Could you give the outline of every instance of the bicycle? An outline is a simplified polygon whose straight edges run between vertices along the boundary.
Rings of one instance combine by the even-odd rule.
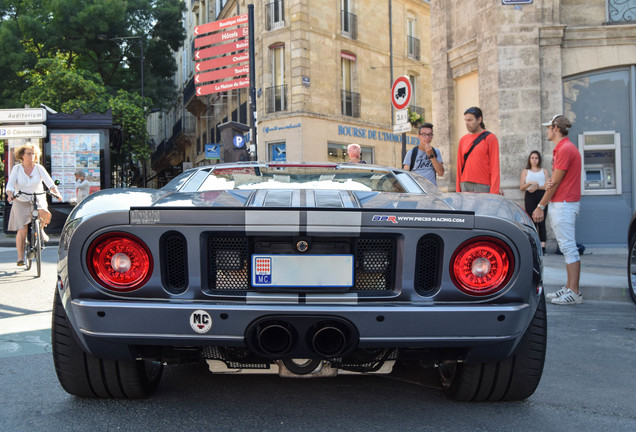
[[[32,211],[31,212],[31,221],[29,224],[28,230],[24,245],[23,259],[26,270],[30,270],[32,266],[32,261],[36,261],[37,278],[41,276],[41,254],[43,246],[42,245],[42,229],[37,200],[37,196],[47,194],[54,196],[56,196],[48,191],[30,193],[19,191],[15,194],[14,199],[21,195],[31,196]]]

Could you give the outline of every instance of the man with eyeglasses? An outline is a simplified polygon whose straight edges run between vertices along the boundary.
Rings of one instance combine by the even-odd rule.
[[[486,130],[483,121],[483,113],[479,107],[470,107],[464,113],[464,120],[468,133],[459,139],[457,158],[456,190],[463,192],[472,192],[500,194],[500,186],[499,146],[496,136],[492,133]]]
[[[406,153],[403,163],[403,168],[414,172],[426,178],[436,185],[436,176],[444,176],[444,171],[443,160],[439,150],[434,148],[431,144],[433,137],[433,125],[430,123],[423,123],[419,129],[419,145],[413,148]]]

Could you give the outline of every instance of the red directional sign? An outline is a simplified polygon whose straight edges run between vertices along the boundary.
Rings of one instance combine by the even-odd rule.
[[[248,87],[250,83],[250,78],[241,78],[239,79],[206,85],[197,87],[196,94],[200,96],[214,93],[227,91],[241,88]]]
[[[234,39],[241,37],[245,37],[249,35],[249,27],[242,27],[240,28],[205,36],[200,36],[195,38],[194,43],[195,48],[199,48]]]
[[[201,72],[209,70],[215,69],[234,64],[239,63],[246,61],[249,61],[249,53],[240,53],[230,56],[226,56],[214,59],[196,63],[195,68],[196,72]]]
[[[245,40],[242,40],[230,43],[216,46],[209,48],[203,49],[195,52],[195,61],[197,61],[223,54],[235,51],[241,51],[249,48],[249,41]]]
[[[194,32],[196,36],[220,30],[234,26],[248,23],[248,14],[244,14],[242,15],[228,18],[200,25],[195,28]]]
[[[402,76],[397,78],[394,82],[392,86],[391,95],[391,101],[396,110],[400,110],[405,109],[409,104],[412,93],[412,87],[409,78],[406,76]]]
[[[234,76],[238,77],[242,75],[245,75],[249,74],[249,64],[241,66],[216,70],[195,75],[195,86],[203,83],[217,80]]]

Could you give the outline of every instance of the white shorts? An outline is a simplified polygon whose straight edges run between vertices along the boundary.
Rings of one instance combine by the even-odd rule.
[[[576,243],[575,231],[576,219],[578,215],[580,207],[580,202],[549,202],[550,212],[550,218],[551,226],[555,234],[558,245],[565,258],[565,263],[569,264],[580,261],[580,255]]]

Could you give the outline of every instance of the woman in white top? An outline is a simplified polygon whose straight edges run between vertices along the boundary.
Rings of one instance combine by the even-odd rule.
[[[90,186],[89,182],[85,179],[85,174],[82,170],[78,170],[74,173],[76,180],[75,186],[76,190],[76,204],[78,204],[84,199],[89,196],[90,190]]]
[[[521,173],[520,180],[520,190],[525,191],[524,203],[526,211],[530,216],[545,194],[545,183],[549,179],[547,170],[542,167],[542,158],[541,153],[535,150],[529,154],[526,167]],[[545,252],[546,236],[545,217],[541,223],[535,223],[535,226],[538,231],[544,254]],[[547,216],[547,206],[544,214]]]
[[[44,167],[36,163],[39,159],[41,153],[39,147],[30,143],[15,148],[14,157],[20,163],[13,166],[7,184],[7,199],[12,205],[8,226],[9,230],[16,231],[16,246],[18,257],[17,266],[23,266],[24,243],[31,218],[31,195],[21,195],[14,199],[14,195],[20,191],[27,193],[41,192],[45,191],[42,185],[43,181],[54,195],[61,200],[59,192],[52,179]],[[51,214],[48,210],[46,195],[38,195],[38,205],[42,226],[44,227],[51,221]],[[48,237],[43,230],[42,235],[44,241],[48,241]]]

